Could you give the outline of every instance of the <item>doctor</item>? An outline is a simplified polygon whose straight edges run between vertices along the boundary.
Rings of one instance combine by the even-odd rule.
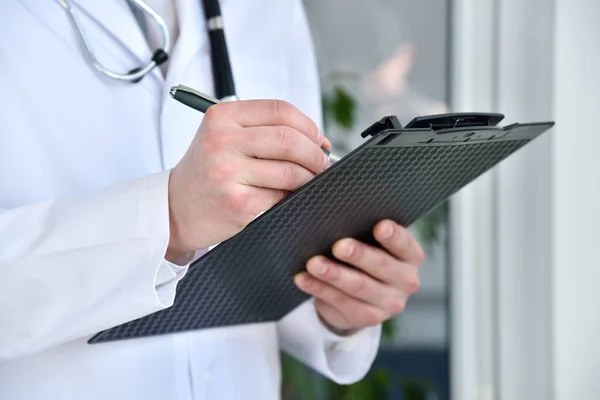
[[[158,48],[168,49],[169,61],[153,68],[137,84],[108,77],[92,67],[62,1],[4,0],[0,8],[0,307],[0,399],[220,399],[278,399],[280,391],[279,349],[284,350],[338,383],[352,383],[364,377],[377,353],[381,322],[402,310],[408,297],[416,291],[423,252],[407,231],[389,220],[375,226],[375,235],[385,250],[378,250],[348,238],[335,244],[334,256],[357,267],[351,270],[317,255],[307,263],[308,272],[296,278],[299,288],[315,296],[281,321],[94,345],[85,343],[96,332],[172,306],[178,282],[185,277],[190,260],[241,230],[260,211],[268,208],[329,166],[319,147],[331,147],[315,124],[321,117],[318,81],[308,27],[300,0],[222,0],[221,7],[237,95],[244,101],[224,103],[211,108],[205,116],[168,98],[168,88],[181,83],[212,94],[216,92],[210,45],[205,14],[200,0],[150,1],[164,28],[148,13],[133,12],[125,0],[70,0],[95,59],[108,70],[124,73],[147,63]],[[168,43],[160,42],[167,27]]]

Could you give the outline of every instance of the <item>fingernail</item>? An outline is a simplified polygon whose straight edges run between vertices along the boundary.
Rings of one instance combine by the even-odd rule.
[[[323,164],[324,169],[326,169],[330,167],[331,163],[328,155],[324,154],[324,166]]]
[[[317,262],[314,268],[314,272],[318,275],[325,275],[327,272],[328,268],[327,263],[321,260]]]
[[[322,131],[320,130],[318,130],[317,143],[320,147],[323,143],[324,139],[324,135]]]
[[[348,242],[347,240],[342,248],[342,255],[345,257],[350,257],[353,255],[355,247],[353,243],[352,242],[348,240]]]
[[[389,223],[385,223],[381,231],[381,234],[384,239],[390,239],[393,233],[393,228],[391,224]]]
[[[310,282],[309,281],[308,277],[304,274],[297,274],[295,278],[297,285],[305,287],[309,285]]]

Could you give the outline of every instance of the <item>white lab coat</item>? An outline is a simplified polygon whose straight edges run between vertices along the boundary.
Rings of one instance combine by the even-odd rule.
[[[167,193],[168,171],[180,159],[195,133],[203,115],[168,98],[168,87],[182,83],[212,94],[212,79],[204,19],[199,0],[181,0],[177,6],[181,33],[165,80],[158,69],[136,85],[100,78],[86,62],[65,12],[54,0],[2,0],[0,7],[0,323],[0,399],[220,399],[277,399],[280,392],[279,348],[284,350],[341,384],[358,380],[368,371],[379,345],[380,327],[369,328],[350,338],[336,337],[320,323],[310,300],[279,322],[208,330],[88,346],[87,339],[102,330],[173,305],[178,280],[184,279],[187,269],[166,262],[163,258],[169,235]],[[276,98],[289,100],[320,123],[320,98],[310,37],[300,0],[221,0],[238,95],[242,98]],[[99,61],[116,71],[126,71],[149,59],[151,52],[124,0],[80,0],[79,16]]]

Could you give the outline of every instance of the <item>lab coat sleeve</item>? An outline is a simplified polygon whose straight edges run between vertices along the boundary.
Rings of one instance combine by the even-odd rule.
[[[342,337],[333,333],[321,322],[314,305],[314,299],[309,299],[278,322],[278,335],[281,349],[321,374],[340,384],[352,384],[362,379],[368,372],[378,352],[381,334],[381,325],[364,328],[351,335]]]
[[[89,197],[72,199],[53,199],[0,212],[0,361],[39,351],[69,341],[93,335],[103,330],[166,308],[173,304],[177,284],[187,271],[187,265],[179,266],[167,262],[164,257],[169,238],[168,193],[168,172],[162,172],[135,181],[118,184]]]
[[[341,384],[348,384],[360,380],[370,369],[378,350],[381,334],[381,326],[368,327],[351,336],[343,337],[336,335],[323,325],[314,307],[314,303],[311,299],[293,311],[278,323],[280,346],[283,350],[329,378]],[[294,0],[294,13],[292,27],[292,39],[290,44],[289,65],[291,71],[290,94],[289,101],[314,120],[318,125],[322,127],[322,105],[317,64],[307,17],[301,0]]]

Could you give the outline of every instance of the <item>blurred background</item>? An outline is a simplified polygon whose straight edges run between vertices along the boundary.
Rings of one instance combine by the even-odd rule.
[[[600,399],[600,316],[592,305],[600,277],[600,266],[594,249],[600,217],[596,204],[600,198],[600,140],[595,131],[595,114],[600,112],[600,51],[596,43],[600,35],[600,2],[593,0],[304,0],[317,54],[323,94],[325,131],[340,156],[362,143],[359,132],[387,114],[397,115],[404,126],[416,116],[449,112],[499,112],[507,115],[503,123],[556,120],[556,128],[501,164],[410,227],[426,249],[427,259],[421,270],[421,289],[409,302],[406,311],[385,326],[380,352],[370,373],[357,385],[339,386],[284,357],[284,400],[330,399],[477,400],[543,400]]]

